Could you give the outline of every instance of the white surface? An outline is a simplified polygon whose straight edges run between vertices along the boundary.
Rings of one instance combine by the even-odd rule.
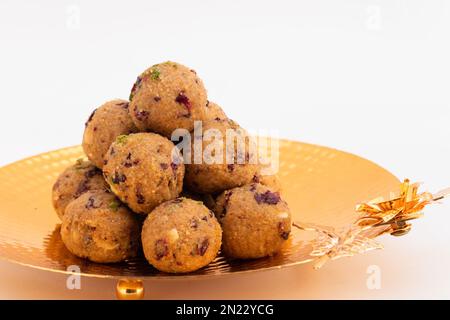
[[[0,57],[1,119],[0,134],[2,138],[0,166],[37,153],[80,143],[84,122],[94,107],[111,98],[127,98],[136,76],[148,66],[168,59],[181,62],[196,69],[208,88],[210,99],[222,105],[230,115],[247,128],[277,130],[281,136],[334,147],[355,153],[381,164],[398,176],[426,182],[427,189],[436,190],[450,185],[450,145],[450,61],[450,2],[442,0],[430,1],[359,0],[331,1],[132,1],[126,3],[110,1],[21,1],[1,0],[0,5]],[[427,217],[415,223],[413,233],[402,239],[383,238],[386,250],[350,260],[343,260],[315,274],[302,268],[276,272],[280,281],[268,280],[267,285],[242,293],[241,297],[319,297],[306,294],[319,284],[324,288],[323,297],[432,298],[450,298],[450,278],[447,272],[450,266],[449,242],[450,202],[427,210]],[[36,272],[0,263],[0,297],[49,297],[52,293],[21,289],[17,285],[22,278],[33,279]],[[369,292],[365,286],[367,264],[380,264],[385,279],[381,290]],[[164,297],[190,297],[190,288],[183,287]],[[56,282],[52,288],[41,271],[40,284],[58,291],[65,285]],[[354,268],[354,280],[343,285],[341,275]],[[213,286],[197,284],[193,287],[207,292],[207,297],[214,296]],[[239,280],[224,281],[230,290],[240,291]],[[31,279],[28,285],[37,287]],[[292,275],[299,282],[290,281]]]

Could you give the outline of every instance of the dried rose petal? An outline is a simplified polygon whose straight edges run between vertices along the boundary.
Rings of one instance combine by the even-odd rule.
[[[280,237],[284,239],[285,240],[289,239],[290,231],[285,230],[285,227],[283,222],[279,222],[278,225],[278,231],[280,235]]]
[[[142,79],[140,76],[138,76],[136,81],[133,85],[133,87],[132,87],[129,99],[131,101],[133,98],[136,92],[140,87]]]
[[[268,190],[264,193],[255,193],[254,197],[257,203],[259,204],[266,203],[264,204],[274,205],[278,204],[280,201],[281,200],[280,195],[278,192],[272,192]]]
[[[145,204],[145,198],[142,194],[138,193],[136,193],[137,201],[137,203],[143,205],[141,204]]]
[[[85,172],[85,177],[86,179],[90,179],[97,175],[101,173],[99,169],[95,168],[93,168]]]
[[[172,169],[174,177],[176,178],[177,176],[177,169],[178,171],[179,164],[178,164],[174,162],[173,161],[170,165]]]
[[[126,181],[127,179],[127,178],[124,174],[120,174],[120,173],[116,171],[112,179],[112,181],[114,184],[118,184],[122,182],[122,183]]]
[[[95,202],[95,198],[91,196],[88,200],[85,206],[87,210],[88,209],[95,209],[100,207],[100,205],[96,205]]]
[[[167,255],[169,250],[167,241],[164,239],[160,239],[155,242],[155,256],[157,260],[160,260]]]
[[[209,239],[205,238],[201,243],[197,245],[197,249],[198,255],[203,256],[204,256],[206,252],[209,247]]]
[[[224,218],[226,216],[230,199],[233,193],[234,192],[229,190],[225,192],[223,208],[222,207],[222,212],[220,213],[219,218]]]
[[[171,201],[170,202],[170,203],[175,204],[177,204],[183,202],[183,199],[182,198],[179,198],[175,199]]]
[[[189,113],[190,113],[191,109],[191,104],[189,99],[182,90],[178,95],[175,100],[177,103],[182,104],[185,106]]]
[[[125,109],[128,109],[129,107],[129,103],[127,102],[120,102],[116,104],[116,105],[121,107]]]
[[[233,191],[226,191],[225,197],[225,201],[224,206],[227,207],[229,203],[230,199],[233,194]]]
[[[84,180],[84,181],[80,183],[73,197],[75,198],[75,199],[79,197],[86,192],[89,191],[88,182],[88,180]]]
[[[197,229],[198,227],[198,222],[197,218],[192,218],[190,222],[190,227],[194,229]]]
[[[169,165],[165,163],[160,163],[161,170],[162,169],[164,170],[168,169]]]
[[[147,120],[148,116],[149,116],[149,112],[144,110],[139,110],[137,106],[136,106],[133,111],[135,116],[138,121],[143,121]]]
[[[96,108],[91,114],[88,119],[86,123],[85,124],[86,128],[88,125],[92,120],[95,115],[95,114],[97,110]]]
[[[83,237],[83,244],[86,246],[90,246],[93,240],[92,235],[90,234],[85,234]]]
[[[141,185],[137,185],[136,190],[136,195],[137,203],[140,204],[144,204],[146,199],[145,200],[145,196],[142,193],[141,189]]]
[[[130,168],[136,163],[131,161],[132,154],[130,153],[129,152],[126,158],[126,161],[123,163],[124,167],[129,168]]]

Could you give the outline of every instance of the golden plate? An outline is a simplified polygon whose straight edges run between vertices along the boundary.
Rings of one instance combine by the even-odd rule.
[[[221,256],[204,269],[187,275],[172,275],[159,272],[148,264],[142,257],[125,263],[104,265],[77,258],[67,251],[62,242],[59,233],[59,221],[51,203],[51,190],[57,176],[67,167],[83,155],[81,147],[72,147],[32,157],[4,167],[0,169],[0,258],[23,265],[55,272],[67,273],[68,266],[75,265],[79,266],[83,276],[111,278],[169,279],[196,278],[265,270],[301,264],[311,261],[309,241],[311,234],[294,229],[291,237],[280,254],[274,257],[249,261],[231,261]],[[388,196],[391,191],[397,190],[400,181],[390,173],[372,162],[351,154],[324,147],[280,139],[280,176],[283,187],[283,196],[290,205],[294,220],[339,228],[353,222],[356,217],[355,204],[381,196]]]

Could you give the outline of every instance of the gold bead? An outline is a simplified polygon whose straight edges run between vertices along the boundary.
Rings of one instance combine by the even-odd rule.
[[[123,279],[117,283],[116,290],[116,295],[119,300],[139,300],[144,298],[144,293],[145,295],[143,282],[141,280]]]

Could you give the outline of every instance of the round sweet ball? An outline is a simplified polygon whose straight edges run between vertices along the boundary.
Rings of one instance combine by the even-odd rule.
[[[195,71],[175,62],[164,62],[166,63],[156,64],[148,69],[138,77],[131,91],[130,98],[130,107],[129,111],[132,118],[137,127],[142,131],[150,131],[159,133],[170,138],[174,130],[181,128],[191,131],[194,127],[194,121],[203,119],[205,115],[205,107],[207,100],[207,94],[202,81],[197,75]]]
[[[110,188],[104,179],[101,171],[89,161],[85,161],[81,159],[76,161],[76,163],[65,170],[57,179],[52,190],[52,202],[55,210],[59,218],[63,218],[67,205],[71,202],[76,199],[84,193],[91,190],[106,190]]]
[[[129,105],[128,101],[118,99],[107,102],[94,111],[86,123],[85,128],[82,145],[85,152],[88,157],[98,168],[102,168],[104,164],[104,157],[110,146],[119,135],[128,134],[138,132],[128,112]]]
[[[205,116],[204,121],[222,119],[228,119],[227,115],[225,113],[221,107],[217,104],[211,101],[207,101],[206,107],[205,110]]]
[[[196,137],[196,129],[191,136],[192,146],[191,159],[190,164],[186,164],[186,172],[185,183],[187,187],[194,192],[210,194],[219,193],[223,191],[250,183],[255,175],[258,169],[256,158],[256,149],[253,141],[246,131],[233,121],[228,119],[218,119],[204,122],[200,134]],[[202,139],[198,144],[202,144],[202,152],[197,151],[194,141]]]
[[[226,191],[221,195],[217,199],[215,212],[223,229],[223,252],[229,257],[241,259],[249,259],[260,258],[273,255],[280,251],[284,242],[288,239],[291,229],[291,215],[287,203],[281,199],[280,194],[267,187],[260,184],[252,184]]]
[[[145,256],[149,263],[159,270],[164,272],[173,273],[184,273],[196,271],[212,262],[216,257],[221,246],[222,231],[218,222],[213,213],[209,210],[200,202],[185,198],[180,198],[164,203],[157,207],[145,220],[142,232],[142,244]]]
[[[105,164],[103,168],[103,173],[113,192],[136,213],[148,214],[157,206],[163,202],[177,198],[182,191],[184,174],[185,170],[182,158],[178,150],[171,141],[157,134],[151,133],[138,133],[125,136],[119,136],[111,146],[105,157]]]
[[[86,258],[93,262],[104,263],[109,263],[120,262],[136,256],[140,247],[140,224],[135,215],[112,194],[104,191],[89,191],[70,203],[62,220],[61,233],[62,241],[70,252],[81,258]]]

